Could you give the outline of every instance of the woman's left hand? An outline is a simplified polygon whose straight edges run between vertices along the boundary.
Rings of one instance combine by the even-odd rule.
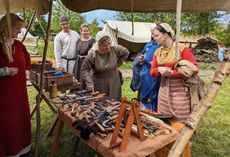
[[[173,70],[172,72],[171,68],[167,67],[158,67],[158,71],[161,75],[165,77],[169,77],[173,75]]]

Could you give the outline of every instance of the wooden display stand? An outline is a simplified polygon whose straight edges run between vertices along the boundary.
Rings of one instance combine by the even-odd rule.
[[[126,148],[128,143],[128,139],[131,133],[133,124],[135,120],[136,120],[138,136],[142,142],[146,138],[144,135],[143,125],[142,124],[141,119],[139,115],[139,103],[135,100],[131,101],[133,102],[127,101],[127,97],[126,99],[125,97],[121,99],[121,106],[119,111],[118,116],[115,127],[110,143],[110,147],[114,147],[120,145],[120,147],[119,151],[124,151]],[[122,136],[122,141],[118,142],[117,141],[118,136],[122,121],[122,119],[124,116],[126,109],[127,111],[126,105],[127,107],[127,104],[131,105],[131,109],[127,120],[126,125],[124,132],[124,133]]]

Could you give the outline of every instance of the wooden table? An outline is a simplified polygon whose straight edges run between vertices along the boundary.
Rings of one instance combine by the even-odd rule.
[[[77,137],[78,137],[87,145],[91,148],[96,151],[100,154],[107,157],[116,157],[137,156],[147,156],[153,154],[155,154],[155,156],[164,157],[167,152],[171,148],[173,141],[175,141],[178,135],[178,133],[175,129],[171,129],[174,130],[168,135],[160,135],[156,137],[152,138],[154,139],[147,138],[147,140],[141,141],[136,137],[131,135],[129,139],[129,142],[126,150],[122,152],[119,152],[119,147],[111,148],[109,148],[109,145],[112,134],[108,134],[108,136],[107,137],[103,139],[96,135],[92,136],[88,141],[86,141],[80,138],[80,131],[77,130],[71,125],[76,121],[74,117],[71,116],[70,110],[66,109],[61,109],[60,107],[58,114],[58,121],[55,130],[54,138],[53,143],[51,149],[51,157],[54,157],[58,149],[59,141],[61,137],[61,133],[64,125]],[[181,123],[173,122],[175,126],[173,127],[178,128],[182,127]],[[184,157],[191,157],[186,155],[186,152]]]
[[[54,113],[56,113],[56,117],[54,121],[51,125],[49,129],[46,134],[46,137],[49,137],[52,133],[57,123],[58,119],[58,111],[60,107],[55,103],[52,100],[49,96],[49,93],[47,92],[43,92],[42,97],[42,98],[53,112]],[[73,89],[80,89],[82,88],[82,84],[79,82],[74,82],[73,85],[69,86],[61,87],[58,88],[59,91],[65,91]],[[39,92],[40,88],[39,90],[39,85],[32,81],[30,81],[34,88]],[[34,114],[36,109],[36,105],[35,105],[30,114],[32,119],[33,114]]]

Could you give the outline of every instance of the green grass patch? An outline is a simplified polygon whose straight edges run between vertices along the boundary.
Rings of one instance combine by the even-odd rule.
[[[119,68],[120,69],[132,69],[133,65],[133,61],[128,60],[124,62]]]
[[[214,71],[218,68],[218,64],[220,63],[199,63],[199,66],[201,70],[207,70]]]
[[[229,94],[230,88],[230,77],[228,77],[225,81],[216,97],[212,107],[210,108],[203,118],[202,122],[196,134],[194,134],[192,141],[193,141],[192,146],[192,156],[197,157],[229,157],[230,155],[230,133],[229,135],[230,129],[230,106],[229,108],[230,100]]]

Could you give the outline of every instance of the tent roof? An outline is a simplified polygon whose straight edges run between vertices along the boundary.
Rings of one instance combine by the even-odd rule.
[[[80,12],[85,12],[97,9],[105,9],[123,11],[130,12],[131,10],[131,1],[129,0],[61,0],[64,5],[71,10],[77,12],[82,13]],[[217,11],[230,11],[230,0],[183,0],[182,3],[182,11],[200,12]],[[136,12],[176,12],[177,0],[133,0],[133,11]]]
[[[36,10],[38,15],[41,15],[47,13],[49,8],[49,1],[47,0],[9,0],[9,2],[10,12],[14,13],[19,12],[25,10],[34,9]],[[0,13],[6,13],[5,5],[4,0],[0,0]]]

